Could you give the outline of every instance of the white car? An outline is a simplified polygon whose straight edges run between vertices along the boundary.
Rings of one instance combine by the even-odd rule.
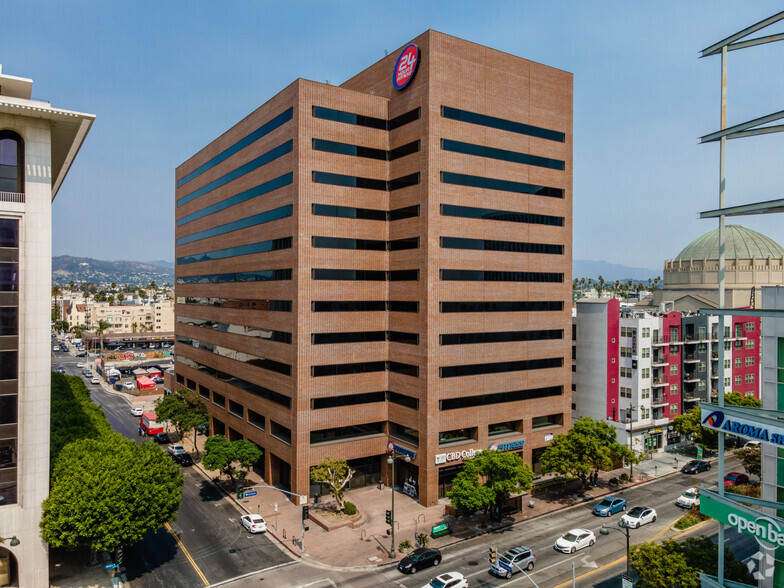
[[[434,578],[422,588],[468,588],[468,580],[461,574],[457,572],[448,572],[450,573],[445,573]]]
[[[132,407],[131,410],[131,414],[134,416],[142,416],[144,411],[141,407]]]
[[[79,363],[77,363],[76,367],[79,368],[84,368],[86,364],[81,362]]]
[[[91,384],[98,384],[100,383],[100,379],[96,376],[93,376],[91,380]]]
[[[127,381],[123,383],[123,387],[128,390],[133,390],[135,387],[134,383],[130,381]]]
[[[680,495],[676,502],[676,505],[683,508],[690,508],[694,506],[699,506],[700,502],[699,494],[699,490],[696,488],[690,488]]]
[[[52,347],[53,352],[57,352],[60,351],[60,347],[56,345]]]
[[[595,545],[595,535],[592,531],[584,529],[572,529],[556,540],[554,548],[564,553],[574,553],[576,550]]]
[[[241,523],[250,533],[257,533],[266,532],[267,528],[266,522],[264,520],[259,514],[249,514],[241,517]]]
[[[184,448],[183,446],[179,444],[174,444],[176,445],[170,445],[167,449],[168,452],[173,455],[183,455],[186,453]]]
[[[632,509],[622,516],[618,525],[627,526],[630,528],[638,528],[645,524],[651,523],[656,521],[657,517],[656,511],[651,508],[637,506]]]

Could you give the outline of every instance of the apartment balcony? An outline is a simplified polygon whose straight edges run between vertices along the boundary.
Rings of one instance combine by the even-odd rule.
[[[665,396],[663,394],[661,395],[653,395],[651,399],[651,405],[654,406],[660,406],[669,404],[669,403]]]
[[[657,418],[653,417],[653,426],[659,426],[668,425],[670,421],[669,417],[664,416],[664,417]]]
[[[698,382],[702,379],[701,378],[698,373],[694,372],[692,373],[684,373],[683,377],[683,381],[686,383]]]
[[[685,354],[683,359],[683,363],[697,363],[700,361],[696,354],[690,353],[692,354]]]
[[[711,380],[718,380],[718,374],[714,372],[711,375]]]
[[[657,337],[652,337],[652,344],[656,346],[671,345],[681,345],[684,343],[681,341],[679,341],[677,337],[673,339],[668,336],[661,335]]]
[[[0,202],[17,203],[25,204],[25,194],[23,193],[10,192],[0,191]]]
[[[652,381],[652,387],[654,388],[667,386],[668,384],[669,383],[661,378],[653,378]]]
[[[663,366],[668,364],[668,355],[664,354],[660,355],[655,355],[652,359],[652,366]]]
[[[694,402],[701,401],[702,399],[698,394],[694,393],[684,393],[681,398],[685,402]]]

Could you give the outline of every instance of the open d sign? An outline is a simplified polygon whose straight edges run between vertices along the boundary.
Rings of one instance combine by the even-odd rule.
[[[400,90],[406,87],[413,78],[417,69],[419,61],[419,51],[417,45],[411,44],[403,49],[398,58],[393,73],[393,84],[395,89]]]

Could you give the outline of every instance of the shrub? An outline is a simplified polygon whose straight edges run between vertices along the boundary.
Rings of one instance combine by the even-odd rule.
[[[625,484],[629,482],[630,480],[629,475],[625,473],[622,473],[619,477],[618,479],[621,484]]]
[[[352,503],[347,501],[344,506],[343,512],[347,515],[354,515],[357,513],[357,509],[355,505]]]
[[[617,477],[613,477],[608,480],[609,485],[614,486],[618,486],[619,484],[619,480]]]
[[[407,539],[399,543],[398,549],[400,552],[404,552],[412,549],[412,545],[410,541]]]
[[[421,533],[416,536],[416,541],[418,545],[422,548],[426,547],[430,540],[429,536],[425,533]]]

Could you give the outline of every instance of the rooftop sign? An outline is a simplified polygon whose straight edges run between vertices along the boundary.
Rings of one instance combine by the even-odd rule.
[[[784,423],[766,416],[764,411],[751,411],[736,407],[724,407],[720,409],[715,405],[700,403],[702,426],[714,430],[755,440],[775,446],[784,446]]]
[[[393,73],[393,84],[395,89],[400,90],[404,89],[413,78],[418,68],[420,54],[418,48],[415,44],[408,44],[402,51],[397,59]]]

